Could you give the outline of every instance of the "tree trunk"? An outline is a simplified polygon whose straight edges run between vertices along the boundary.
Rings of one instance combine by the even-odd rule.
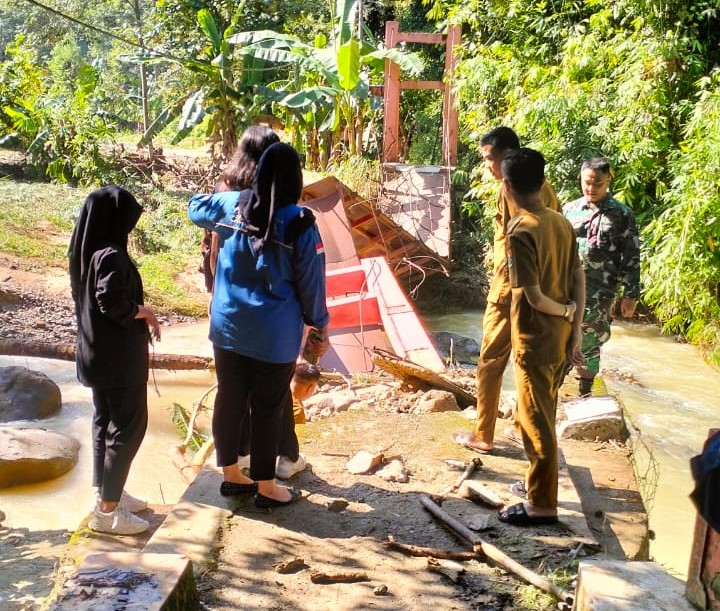
[[[0,354],[15,356],[35,357],[74,361],[76,352],[75,345],[71,344],[53,344],[38,342],[29,342],[17,340],[0,339]],[[212,358],[188,355],[158,354],[150,354],[150,366],[157,369],[180,370],[205,370],[211,368]]]

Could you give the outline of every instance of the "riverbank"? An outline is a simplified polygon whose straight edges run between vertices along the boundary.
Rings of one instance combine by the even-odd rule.
[[[383,541],[390,535],[402,543],[456,550],[464,548],[421,507],[420,495],[438,495],[456,481],[460,473],[447,466],[446,458],[464,463],[478,456],[452,443],[450,433],[471,428],[469,416],[460,412],[421,415],[384,410],[381,405],[399,404],[408,394],[394,378],[384,378],[392,390],[366,400],[362,407],[304,424],[298,431],[310,467],[293,481],[308,494],[301,503],[269,514],[259,513],[242,498],[236,504],[218,495],[219,481],[208,497],[209,503],[229,512],[213,540],[202,542],[211,552],[194,568],[204,606],[220,611],[235,609],[242,598],[244,608],[268,608],[269,599],[284,601],[276,609],[324,608],[314,604],[321,599],[332,609],[367,607],[409,609],[406,597],[420,596],[418,601],[444,609],[554,609],[554,602],[491,563],[474,561],[465,567],[466,574],[455,584],[427,568],[427,561],[384,550]],[[520,563],[569,587],[578,561],[588,556],[641,558],[647,542],[647,525],[626,447],[617,444],[563,441],[566,490],[574,496],[563,499],[568,515],[559,526],[530,529],[501,525],[493,510],[450,495],[443,507],[467,521],[486,515],[491,529],[479,533]],[[42,609],[42,599],[71,572],[83,555],[99,549],[142,550],[148,537],[106,538],[90,532],[81,523],[76,531],[0,531],[0,565],[7,609]],[[46,338],[50,328],[59,342],[73,337],[72,310],[68,300],[66,277],[62,271],[34,270],[20,262],[0,268],[3,293],[9,298],[0,321],[0,336]],[[484,464],[474,476],[508,503],[515,502],[507,490],[508,483],[522,478],[526,464],[521,449],[502,434],[509,421],[498,420],[498,450],[481,458]],[[352,475],[344,468],[348,457],[359,450],[382,452],[386,458],[399,457],[409,471],[408,483],[386,481],[376,475]],[[330,571],[343,567],[367,571],[369,582],[318,587],[308,581],[308,570],[281,576],[274,565],[296,557],[304,558],[307,566]],[[172,506],[156,505],[144,516],[158,529]],[[367,589],[369,584],[387,586],[390,596],[378,598]],[[358,375],[349,391],[356,392],[374,381]],[[472,388],[472,371],[454,374],[468,377],[463,383]],[[322,389],[316,399],[338,390],[332,386]],[[172,335],[173,325],[164,328]]]
[[[523,476],[526,463],[521,448],[500,432],[508,422],[499,420],[496,452],[481,457],[452,443],[449,433],[469,428],[468,414],[453,412],[422,415],[384,412],[364,407],[298,426],[301,447],[309,467],[290,482],[303,490],[304,498],[294,505],[268,512],[255,509],[251,497],[231,499],[219,495],[220,472],[208,465],[174,508],[154,506],[142,515],[151,521],[152,531],[141,537],[109,537],[88,531],[84,521],[64,547],[55,580],[62,584],[86,555],[99,552],[160,551],[186,555],[192,560],[202,609],[346,610],[362,608],[417,610],[426,608],[499,611],[509,609],[555,610],[556,601],[481,556],[460,562],[461,573],[454,582],[421,556],[410,556],[386,547],[390,538],[401,544],[456,553],[470,550],[423,508],[421,497],[440,498],[463,472],[447,464],[448,459],[464,464],[478,457],[483,462],[470,479],[489,488],[507,504],[518,501],[508,492],[507,485]],[[510,527],[497,521],[496,510],[447,493],[442,510],[476,529],[477,537],[500,549],[512,559],[570,592],[578,561],[588,558],[629,558],[641,553],[647,534],[642,505],[638,503],[626,450],[619,445],[565,440],[561,445],[567,461],[561,470],[560,525],[537,527]],[[344,466],[351,455],[360,451],[382,452],[386,460],[401,460],[410,475],[407,482],[387,481],[376,473],[353,475]],[[359,579],[352,583],[314,584],[311,575],[355,575]],[[169,524],[161,523],[168,511],[176,515]],[[284,572],[287,562],[296,568]]]

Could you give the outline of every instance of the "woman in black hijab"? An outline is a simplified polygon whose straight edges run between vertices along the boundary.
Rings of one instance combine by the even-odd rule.
[[[95,409],[92,428],[93,440],[93,484],[97,489],[97,502],[88,526],[93,530],[121,535],[144,532],[149,523],[133,513],[147,508],[147,503],[128,494],[123,490],[133,460],[144,437],[148,422],[147,389],[149,360],[148,343],[160,339],[159,323],[152,309],[143,305],[143,287],[139,272],[127,252],[128,236],[142,214],[142,208],[131,194],[123,188],[112,185],[93,191],[86,199],[73,232],[69,249],[69,271],[78,327],[76,357],[77,378],[82,384],[91,387]]]

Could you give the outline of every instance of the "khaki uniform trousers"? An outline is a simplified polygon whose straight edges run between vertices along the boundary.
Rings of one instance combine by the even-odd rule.
[[[515,420],[520,432],[525,452],[530,464],[525,480],[529,503],[537,507],[551,509],[557,508],[558,478],[558,450],[555,426],[558,391],[565,373],[565,362],[546,365],[531,365],[516,363],[515,370],[518,398]]]
[[[486,443],[492,443],[494,436],[504,372],[510,356],[511,346],[510,303],[504,304],[488,302],[486,308],[483,320],[483,335],[476,376],[477,386],[477,418],[473,435]]]

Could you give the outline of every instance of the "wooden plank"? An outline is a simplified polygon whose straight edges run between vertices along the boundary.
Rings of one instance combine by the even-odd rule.
[[[342,268],[326,273],[326,294],[327,298],[334,298],[340,296],[346,296],[353,293],[358,294],[366,284],[366,278],[364,270],[360,265],[347,268]]]
[[[445,84],[441,81],[400,81],[399,85],[401,90],[430,90],[432,89],[445,90]]]
[[[381,315],[377,297],[370,295],[356,295],[345,298],[342,298],[327,302],[328,311],[330,316],[329,329],[341,329],[352,327],[372,326],[381,324],[383,320]]]
[[[452,167],[456,165],[457,161],[458,119],[458,111],[454,93],[451,86],[444,88],[443,119],[442,157],[444,165]],[[458,50],[461,40],[461,25],[449,26],[447,35],[446,46],[445,81],[452,82],[456,65],[459,60]]]
[[[443,44],[445,41],[445,35],[437,33],[413,32],[398,32],[396,40],[395,38],[396,43],[403,42],[421,43],[430,44]]]

